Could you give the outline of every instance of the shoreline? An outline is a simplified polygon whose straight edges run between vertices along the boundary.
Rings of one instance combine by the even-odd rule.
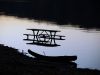
[[[64,65],[57,63],[53,63],[44,61],[40,61],[31,57],[27,56],[22,53],[20,53],[19,54],[18,49],[16,49],[6,46],[0,44],[0,73],[2,73],[2,75],[6,74],[4,73],[8,74],[13,75],[11,74],[18,75],[33,75],[31,74],[38,75],[67,75],[65,74],[72,75],[90,75],[88,74],[93,75],[99,75],[100,73],[100,71],[95,69],[94,70],[92,69],[87,69],[89,68],[84,69],[80,68],[71,68],[67,66],[69,65],[62,64]]]

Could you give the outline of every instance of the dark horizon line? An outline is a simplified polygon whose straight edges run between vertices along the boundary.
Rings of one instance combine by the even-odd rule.
[[[16,16],[22,18],[34,19],[40,21],[48,21],[53,22],[59,25],[61,25],[70,24],[74,26],[77,25],[81,28],[87,28],[87,29],[91,28],[95,28],[100,29],[100,17],[99,10],[96,9],[100,8],[97,6],[99,5],[93,6],[93,2],[92,4],[88,3],[90,4],[85,3],[86,4],[85,7],[83,2],[83,4],[79,4],[78,5],[77,1],[75,3],[68,1],[69,3],[70,4],[66,5],[65,0],[61,1],[55,2],[57,0],[51,1],[48,0],[48,1],[43,3],[40,2],[40,5],[38,1],[39,1],[41,0],[35,1],[37,0],[31,0],[30,3],[22,3],[18,2],[20,3],[6,2],[0,2],[0,12],[4,12],[5,13],[0,15]],[[50,2],[48,5],[48,2],[49,1]],[[80,7],[78,6],[79,5],[80,5]],[[74,0],[70,0],[72,1]]]

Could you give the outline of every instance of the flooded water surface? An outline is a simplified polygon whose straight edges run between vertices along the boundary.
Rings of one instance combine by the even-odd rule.
[[[1,17],[0,15],[0,44],[4,44],[10,47],[16,48],[20,50],[18,51],[22,52],[23,49],[26,53],[28,49],[32,49],[31,50],[41,54],[45,54],[44,53],[49,56],[56,56],[73,55],[77,55],[78,58],[76,62],[79,68],[85,68],[100,69],[100,31],[96,31],[95,29],[87,30],[83,28],[73,27],[70,25],[66,25],[60,26],[53,23],[47,22],[41,22],[34,20],[30,20],[26,18],[20,18],[12,16],[6,16],[2,15]],[[54,47],[48,47],[33,45],[27,45],[28,42],[23,40],[24,39],[27,37],[22,34],[28,34],[26,33],[32,34],[32,31],[27,30],[25,30],[29,28],[38,29],[60,30],[62,32],[58,32],[57,34],[67,36],[63,38],[67,39],[65,40],[56,40],[57,44],[59,44],[62,46]]]

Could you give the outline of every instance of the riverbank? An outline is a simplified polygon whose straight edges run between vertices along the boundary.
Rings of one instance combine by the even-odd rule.
[[[74,68],[70,68],[66,67],[69,65],[66,66],[58,63],[45,62],[43,61],[38,61],[35,59],[31,57],[27,56],[22,53],[20,53],[19,54],[18,49],[16,49],[6,46],[0,44],[0,75],[8,75],[6,74],[13,75],[100,75],[100,71],[98,70],[84,69]]]

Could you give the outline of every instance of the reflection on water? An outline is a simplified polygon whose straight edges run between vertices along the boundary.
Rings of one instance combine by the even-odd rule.
[[[91,68],[100,69],[100,57],[99,59],[100,55],[100,31],[90,30],[86,30],[78,28],[72,27],[68,26],[70,27],[64,27],[66,26],[62,27],[58,26],[52,23],[44,22],[37,22],[33,20],[29,20],[25,18],[24,19],[16,18],[18,17],[8,16],[0,16],[0,43],[9,46],[16,48],[20,50],[21,53],[23,49],[26,53],[28,49],[30,49],[41,54],[43,54],[44,51],[46,55],[54,56],[61,55],[76,55],[78,56],[78,60],[76,62],[78,65],[78,67],[85,68]],[[52,47],[54,48],[49,47],[45,47],[33,45],[26,45],[26,42],[22,40],[26,37],[22,35],[26,33],[31,33],[31,31],[27,31],[26,29],[28,28],[47,29],[60,30],[61,32],[57,34],[61,35],[65,35],[66,36],[65,39],[67,40],[61,41],[57,41],[58,44],[61,44],[61,46],[57,47]]]

